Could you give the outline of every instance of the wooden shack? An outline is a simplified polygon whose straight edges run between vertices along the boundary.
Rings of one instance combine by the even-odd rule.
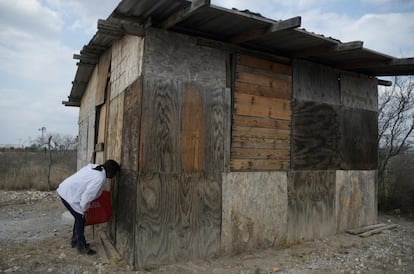
[[[91,161],[100,163],[107,159],[115,159],[122,164],[121,175],[111,183],[114,213],[107,230],[109,238],[129,264],[141,268],[196,258],[206,258],[222,254],[235,254],[258,248],[281,248],[302,241],[332,235],[350,228],[374,224],[377,218],[376,197],[377,151],[377,85],[389,84],[376,76],[414,74],[413,58],[399,59],[364,48],[361,41],[343,42],[299,29],[301,17],[278,21],[269,19],[248,11],[229,10],[210,4],[208,0],[123,0],[106,20],[99,20],[97,33],[75,58],[79,63],[69,98],[64,105],[79,107],[79,137],[78,168]]]

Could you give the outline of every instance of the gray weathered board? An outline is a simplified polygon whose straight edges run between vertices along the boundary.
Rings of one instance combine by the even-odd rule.
[[[173,174],[147,173],[139,176],[138,191],[138,204],[136,220],[135,246],[136,250],[136,266],[140,268],[179,261],[190,258],[205,258],[213,256],[218,252],[220,239],[221,211],[221,174],[194,173],[190,174]]]

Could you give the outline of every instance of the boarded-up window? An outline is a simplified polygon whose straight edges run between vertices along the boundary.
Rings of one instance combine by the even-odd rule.
[[[241,55],[237,57],[232,130],[231,163],[232,170],[281,170],[290,168],[290,146],[292,71],[291,67],[286,65]]]

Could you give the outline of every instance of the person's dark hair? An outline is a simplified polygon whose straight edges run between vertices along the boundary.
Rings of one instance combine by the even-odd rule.
[[[114,160],[107,160],[103,165],[104,168],[107,173],[116,174],[120,169],[120,165]]]
[[[107,178],[111,178],[113,177],[117,174],[116,173],[120,171],[120,165],[114,160],[107,160],[103,165],[99,165],[94,168],[96,170],[102,171],[102,169],[105,169]]]

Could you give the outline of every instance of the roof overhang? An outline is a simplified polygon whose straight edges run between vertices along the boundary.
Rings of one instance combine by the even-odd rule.
[[[380,76],[414,75],[414,58],[397,58],[365,48],[362,41],[342,42],[336,39],[312,33],[300,28],[301,18],[297,17],[278,21],[263,17],[259,14],[248,11],[231,10],[212,5],[209,0],[122,0],[106,20],[99,20],[97,32],[87,45],[81,50],[80,55],[74,55],[74,58],[79,60],[77,70],[68,101],[62,102],[66,106],[79,106],[82,97],[93,70],[103,52],[112,46],[113,42],[128,34],[141,36],[145,35],[145,28],[152,27],[165,29],[218,42],[236,50],[244,50],[281,57],[287,60],[302,59],[352,72],[364,74],[375,77]]]

